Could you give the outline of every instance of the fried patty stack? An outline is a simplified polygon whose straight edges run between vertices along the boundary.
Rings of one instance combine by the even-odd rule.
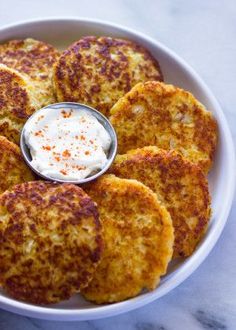
[[[167,207],[172,219],[175,231],[174,257],[186,257],[192,254],[201,238],[204,234],[209,221],[211,212],[210,207],[210,199],[207,180],[199,167],[195,164],[185,159],[175,151],[168,151],[160,149],[154,146],[133,150],[124,155],[118,155],[110,171],[119,177],[136,179],[145,184],[157,194],[159,200]]]
[[[10,68],[14,69],[21,73],[30,85],[31,91],[38,103],[38,108],[40,108],[56,101],[54,94],[52,82],[52,68],[59,56],[59,51],[52,46],[44,42],[30,38],[22,40],[12,40],[4,44],[0,45],[0,63],[4,64]]]
[[[52,66],[59,56],[59,52],[52,46],[46,43],[29,38],[24,40],[14,40],[0,45],[0,135],[6,136],[9,140],[18,144],[21,129],[28,118],[32,113],[44,106],[55,102],[54,92],[52,82]]]

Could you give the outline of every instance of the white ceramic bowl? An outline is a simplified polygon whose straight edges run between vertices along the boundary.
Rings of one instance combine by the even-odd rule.
[[[203,81],[185,62],[169,49],[156,41],[138,32],[112,24],[88,19],[66,18],[37,20],[17,23],[0,29],[0,42],[12,39],[31,37],[49,42],[62,49],[85,35],[104,35],[128,38],[136,41],[147,48],[158,60],[163,71],[165,81],[182,87],[192,92],[208,109],[214,113],[219,125],[219,142],[213,168],[209,176],[213,215],[207,232],[194,254],[183,262],[171,265],[167,275],[163,278],[158,288],[152,292],[144,293],[134,298],[118,303],[99,306],[89,303],[78,295],[66,302],[47,307],[42,307],[25,303],[12,299],[0,292],[0,307],[13,312],[33,317],[54,320],[88,320],[112,316],[135,309],[163,296],[182,282],[198,267],[211,251],[222,231],[227,219],[233,199],[235,178],[235,161],[233,144],[230,132],[223,113],[217,101]]]

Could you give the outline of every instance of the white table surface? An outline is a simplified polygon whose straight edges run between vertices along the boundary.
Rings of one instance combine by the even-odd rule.
[[[234,138],[236,133],[236,0],[230,0],[161,0],[65,0],[0,0],[0,26],[22,20],[34,18],[54,16],[74,16],[87,17],[107,20],[133,28],[143,32],[158,40],[174,50],[190,64],[207,83],[220,102],[227,118]],[[236,200],[234,202],[229,219],[221,237],[212,252],[195,273],[177,288],[159,300],[135,311],[111,318],[101,320],[85,322],[61,322],[44,321],[21,316],[0,310],[0,330],[33,330],[37,329],[52,330],[117,330],[121,329],[134,330],[196,330],[201,329],[226,330],[236,330]]]

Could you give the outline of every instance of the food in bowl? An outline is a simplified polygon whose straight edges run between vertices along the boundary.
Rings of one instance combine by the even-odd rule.
[[[54,67],[53,83],[58,101],[72,101],[87,104],[100,111],[108,117],[111,108],[118,99],[131,89],[135,85],[139,82],[153,80],[163,80],[162,73],[159,64],[151,55],[148,51],[133,41],[108,37],[100,37],[89,36],[80,39],[64,51]]]
[[[29,168],[25,163],[20,150],[19,146],[10,141],[6,138],[4,136],[0,136],[0,194],[7,190],[11,188],[15,185],[21,183],[35,180],[35,177],[32,172]]]
[[[64,108],[63,105],[59,108],[50,108],[50,106],[42,109],[29,119],[23,129],[24,140],[30,151],[32,159],[30,163],[32,167],[44,176],[55,180],[74,181],[79,181],[103,169],[108,161],[107,154],[111,145],[111,138],[109,134],[102,124],[97,119],[94,115],[84,110],[80,110],[72,108]]]
[[[30,38],[23,40],[12,40],[4,44],[0,45],[0,63],[4,64],[10,68],[17,70],[29,83],[32,94],[37,101],[39,108],[55,102],[55,98],[52,83],[52,69],[53,65],[59,56],[59,51],[50,44]]]
[[[217,141],[217,125],[212,115],[189,92],[159,81],[163,79],[159,65],[144,48],[131,41],[104,37],[83,37],[54,59],[54,71],[51,89],[47,89],[51,68],[47,77],[45,88],[60,101],[79,101],[95,107],[110,118],[118,134],[119,152],[125,155],[118,155],[111,171],[117,175],[105,175],[90,184],[81,186],[40,181],[31,182],[12,187],[0,196],[2,207],[0,218],[1,239],[0,254],[5,258],[2,267],[0,281],[4,290],[14,298],[39,304],[46,304],[61,301],[82,290],[83,296],[96,303],[117,302],[137,295],[144,289],[151,290],[155,288],[166,271],[172,257],[186,257],[193,253],[206,230],[210,215],[210,202],[206,174],[210,170]],[[30,111],[24,111],[25,102],[18,102],[21,98],[6,100],[0,105],[6,119],[11,118],[11,112],[25,114],[14,132],[17,138],[24,122],[38,108],[41,101],[41,93],[32,93],[33,79],[24,74],[2,64],[3,69],[11,74],[20,86],[24,86],[22,95],[35,102],[35,106],[29,106]],[[44,262],[30,246],[39,242],[50,251]],[[49,159],[40,151],[46,152],[48,145],[35,140],[32,149],[37,147],[42,164]],[[60,147],[59,138],[54,139],[55,122],[51,132],[46,126],[36,132],[46,129],[48,142],[55,140],[55,148]],[[12,214],[18,213],[21,221],[19,227],[12,219]],[[7,85],[8,94],[13,95],[16,83]],[[57,263],[58,278],[52,270],[54,256]],[[26,269],[31,271],[28,282],[23,279]],[[18,263],[13,262],[16,254],[21,256]],[[36,253],[38,263],[31,257],[31,253]],[[66,132],[70,138],[71,130],[70,126]],[[68,142],[66,134],[60,138]],[[8,131],[2,131],[3,135],[9,136]],[[18,241],[18,233],[24,233]],[[66,249],[72,246],[72,254]],[[124,169],[119,165],[124,160]],[[13,258],[8,257],[9,249]],[[37,233],[33,230],[35,222]],[[79,257],[74,254],[74,247]],[[130,151],[139,147],[145,148]],[[79,150],[84,149],[78,144]],[[18,107],[16,112],[14,102]],[[51,162],[56,164],[56,158]],[[34,295],[30,296],[31,289]]]
[[[61,184],[50,182],[35,181],[14,186],[11,190],[3,193],[0,197],[0,237],[1,241],[0,250],[0,284],[8,294],[17,299],[37,304],[44,304],[55,303],[68,298],[88,284],[101,258],[102,244],[101,226],[96,205],[88,195],[79,187],[71,184]]]
[[[210,198],[207,179],[200,168],[175,151],[168,151],[152,146],[129,151],[128,154],[118,155],[110,170],[108,171],[119,177],[136,179],[146,185],[156,193],[160,201],[165,205],[171,216],[175,232],[174,252],[173,257],[186,257],[192,254],[205,232],[211,215]]]
[[[217,141],[217,127],[216,122],[211,112],[207,111],[203,105],[190,93],[172,85],[153,81],[137,84],[132,90],[125,95],[112,107],[110,120],[116,130],[118,138],[118,153],[122,154],[132,149],[143,147],[149,145],[154,145],[166,150],[176,150],[184,156],[201,167],[206,174],[210,170],[212,163]]]
[[[0,130],[0,135],[5,136],[9,140],[19,145],[20,137],[20,132],[28,117],[36,110],[39,105],[32,95],[31,91],[31,87],[25,79],[19,72],[4,65],[0,64]]]
[[[156,194],[143,184],[135,180],[125,179],[118,178],[112,175],[106,175],[95,181],[86,185],[85,190],[97,204],[101,222],[103,227],[104,249],[102,259],[91,281],[86,288],[82,289],[82,293],[87,299],[99,303],[114,302],[123,300],[137,295],[145,288],[151,290],[155,288],[160,280],[160,276],[165,274],[167,269],[168,264],[171,259],[173,250],[174,233],[171,219],[169,214],[165,207],[160,204]]]

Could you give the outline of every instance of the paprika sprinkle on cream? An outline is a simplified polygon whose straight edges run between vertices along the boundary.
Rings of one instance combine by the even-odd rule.
[[[69,180],[74,181],[83,179],[100,170],[106,165],[107,159],[107,153],[111,144],[111,137],[105,129],[93,115],[83,110],[77,111],[70,109],[57,109],[45,108],[40,111],[40,116],[36,114],[30,122],[25,125],[24,134],[25,141],[30,151],[32,158],[31,165],[38,170],[41,174],[49,177],[55,179]]]

